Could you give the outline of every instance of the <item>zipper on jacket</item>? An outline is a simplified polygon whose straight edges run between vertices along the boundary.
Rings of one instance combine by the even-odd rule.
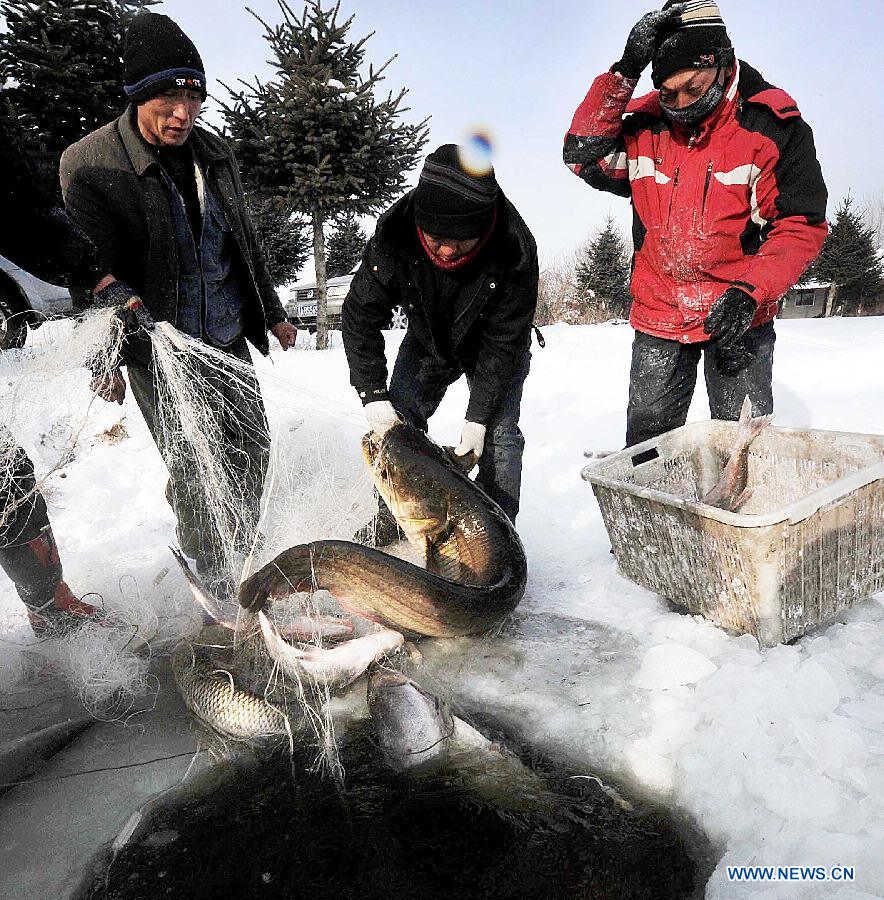
[[[674,171],[673,180],[673,187],[670,196],[669,208],[667,215],[667,227],[671,219],[671,215],[675,191],[678,185],[679,171],[680,167],[676,166]]]
[[[705,210],[713,169],[714,162],[710,161],[707,167],[704,186],[701,210],[701,218],[705,221]]]
[[[452,333],[454,328],[454,327],[466,314],[476,301],[485,285],[485,276],[480,281],[479,285],[471,298],[452,322]]]

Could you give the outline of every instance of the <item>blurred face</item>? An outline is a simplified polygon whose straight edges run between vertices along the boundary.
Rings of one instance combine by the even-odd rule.
[[[422,232],[427,245],[431,252],[436,256],[446,261],[454,261],[467,254],[477,246],[480,238],[462,239],[454,239]]]
[[[712,68],[684,69],[673,74],[662,82],[659,92],[660,103],[671,109],[683,109],[704,95],[716,78],[717,69]]]
[[[150,144],[168,146],[181,146],[186,142],[192,130],[202,105],[202,97],[199,92],[185,89],[173,89],[158,95],[138,105],[137,110],[137,121],[142,135]]]

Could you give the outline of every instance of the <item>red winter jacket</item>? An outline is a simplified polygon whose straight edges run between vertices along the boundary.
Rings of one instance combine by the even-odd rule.
[[[825,219],[826,189],[816,156],[811,129],[804,121],[792,97],[765,82],[758,72],[740,61],[722,103],[694,135],[671,125],[662,113],[657,91],[631,101],[636,82],[612,71],[598,76],[577,111],[565,140],[564,161],[577,175],[594,187],[631,198],[634,212],[631,325],[639,331],[687,343],[708,340],[702,325],[712,303],[732,284],[744,289],[759,302],[753,327],[775,318],[778,301],[819,253],[827,232]]]

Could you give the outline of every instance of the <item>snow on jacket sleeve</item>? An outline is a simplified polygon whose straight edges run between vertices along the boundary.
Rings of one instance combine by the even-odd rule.
[[[756,253],[748,256],[744,275],[738,285],[751,293],[759,303],[775,301],[795,284],[820,251],[828,230],[825,218],[827,192],[816,155],[811,127],[795,112],[794,117],[783,123],[775,138],[778,151],[759,171],[753,189],[752,220],[760,229],[761,243]]]
[[[538,264],[536,250],[532,242],[532,253],[524,268],[511,275],[506,286],[506,296],[485,319],[480,339],[480,348],[472,381],[472,386],[465,418],[470,421],[486,425],[495,412],[530,342],[538,295]]]
[[[382,330],[390,320],[393,308],[401,302],[398,298],[398,290],[392,275],[392,262],[381,257],[376,236],[369,239],[359,268],[354,276],[342,308],[342,336],[350,374],[350,381],[364,404],[376,400],[387,398],[387,367]]]
[[[563,158],[565,163],[573,172],[595,188],[627,197],[631,193],[623,131],[623,117],[638,80],[627,78],[618,72],[607,72],[597,76],[585,98],[576,111],[564,142]]]

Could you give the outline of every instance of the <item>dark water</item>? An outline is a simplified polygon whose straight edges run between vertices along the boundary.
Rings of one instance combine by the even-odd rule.
[[[570,779],[551,770],[542,772],[550,791],[557,794],[556,813],[508,813],[462,784],[454,791],[448,778],[436,777],[418,781],[388,771],[381,764],[366,728],[345,741],[340,754],[347,771],[346,789],[339,793],[328,780],[302,770],[293,774],[288,759],[275,758],[244,768],[227,768],[222,780],[157,810],[113,860],[107,847],[98,857],[76,896],[81,900],[177,897],[205,900],[212,898],[422,898],[683,898],[697,891],[698,868],[672,827],[663,820],[626,813],[588,781]]]

